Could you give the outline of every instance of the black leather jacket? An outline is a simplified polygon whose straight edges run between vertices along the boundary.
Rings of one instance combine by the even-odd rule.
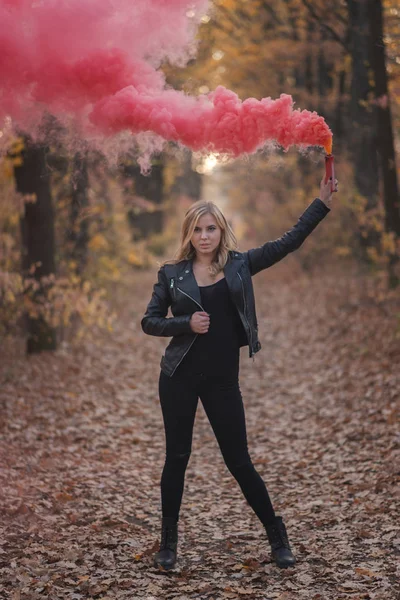
[[[194,312],[202,310],[200,291],[193,273],[192,260],[183,260],[178,263],[163,265],[158,272],[158,282],[154,285],[152,297],[141,321],[142,330],[149,335],[172,337],[161,359],[160,366],[165,375],[172,376],[199,334],[194,333],[190,326],[190,318]],[[246,337],[242,336],[240,346],[249,345],[249,358],[262,349],[258,337],[258,329],[252,276],[274,264],[299,247],[307,237],[330,210],[319,198],[315,198],[299,218],[297,224],[276,240],[267,242],[261,246],[244,252],[229,251],[229,257],[224,269],[224,273],[228,287],[241,319]],[[171,307],[172,317],[167,317],[168,307]]]

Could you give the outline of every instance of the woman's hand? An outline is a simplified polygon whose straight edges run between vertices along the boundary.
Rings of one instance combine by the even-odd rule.
[[[323,176],[323,177],[320,184],[320,194],[319,198],[329,207],[327,208],[331,208],[332,197],[332,193],[337,192],[338,190],[338,181],[339,180],[335,179],[335,187],[333,191],[333,192],[331,192],[331,180],[330,178],[326,184],[325,181],[325,176]]]
[[[198,311],[193,313],[190,320],[190,324],[191,328],[195,333],[202,334],[207,333],[209,327],[210,319],[208,313],[202,311]]]

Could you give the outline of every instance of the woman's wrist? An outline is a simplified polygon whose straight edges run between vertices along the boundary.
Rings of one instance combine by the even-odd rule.
[[[324,199],[320,197],[318,198],[329,208],[331,208],[332,200],[331,196],[329,199]]]

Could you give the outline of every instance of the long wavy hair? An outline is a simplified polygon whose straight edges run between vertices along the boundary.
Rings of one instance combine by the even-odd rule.
[[[200,217],[206,214],[212,214],[221,230],[221,239],[216,253],[215,258],[208,269],[212,277],[214,277],[223,270],[228,260],[230,250],[238,250],[238,243],[236,237],[230,225],[220,209],[214,202],[199,200],[191,205],[185,214],[181,229],[179,246],[172,259],[164,261],[162,265],[169,263],[175,264],[183,260],[193,259],[196,255],[196,251],[191,241],[194,231]]]

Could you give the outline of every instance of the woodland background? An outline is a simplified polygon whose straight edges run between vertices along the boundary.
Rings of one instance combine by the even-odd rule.
[[[216,200],[233,224],[243,250],[277,237],[290,228],[318,192],[325,165],[321,149],[279,151],[268,149],[240,160],[195,155],[172,144],[153,161],[150,175],[141,175],[134,148],[118,164],[110,165],[102,154],[87,147],[70,156],[59,123],[49,114],[42,126],[53,133],[51,145],[36,145],[21,131],[9,139],[0,163],[0,442],[1,474],[0,597],[16,599],[53,598],[240,598],[398,598],[398,556],[400,545],[398,503],[400,352],[400,198],[399,194],[400,100],[400,5],[398,0],[333,1],[283,0],[215,0],[198,33],[198,55],[184,69],[163,65],[169,84],[193,94],[206,93],[222,83],[244,98],[292,94],[298,108],[318,111],[331,128],[339,189],[329,214],[296,253],[255,279],[262,348],[254,365],[242,353],[241,387],[246,407],[250,452],[284,517],[299,561],[295,569],[280,573],[269,561],[267,544],[255,519],[225,467],[201,405],[197,416],[193,452],[188,471],[181,521],[180,564],[169,576],[155,572],[150,561],[158,543],[160,515],[159,480],[163,463],[164,441],[156,375],[165,340],[144,336],[139,323],[149,300],[158,262],[173,255],[184,210],[199,197]]]

